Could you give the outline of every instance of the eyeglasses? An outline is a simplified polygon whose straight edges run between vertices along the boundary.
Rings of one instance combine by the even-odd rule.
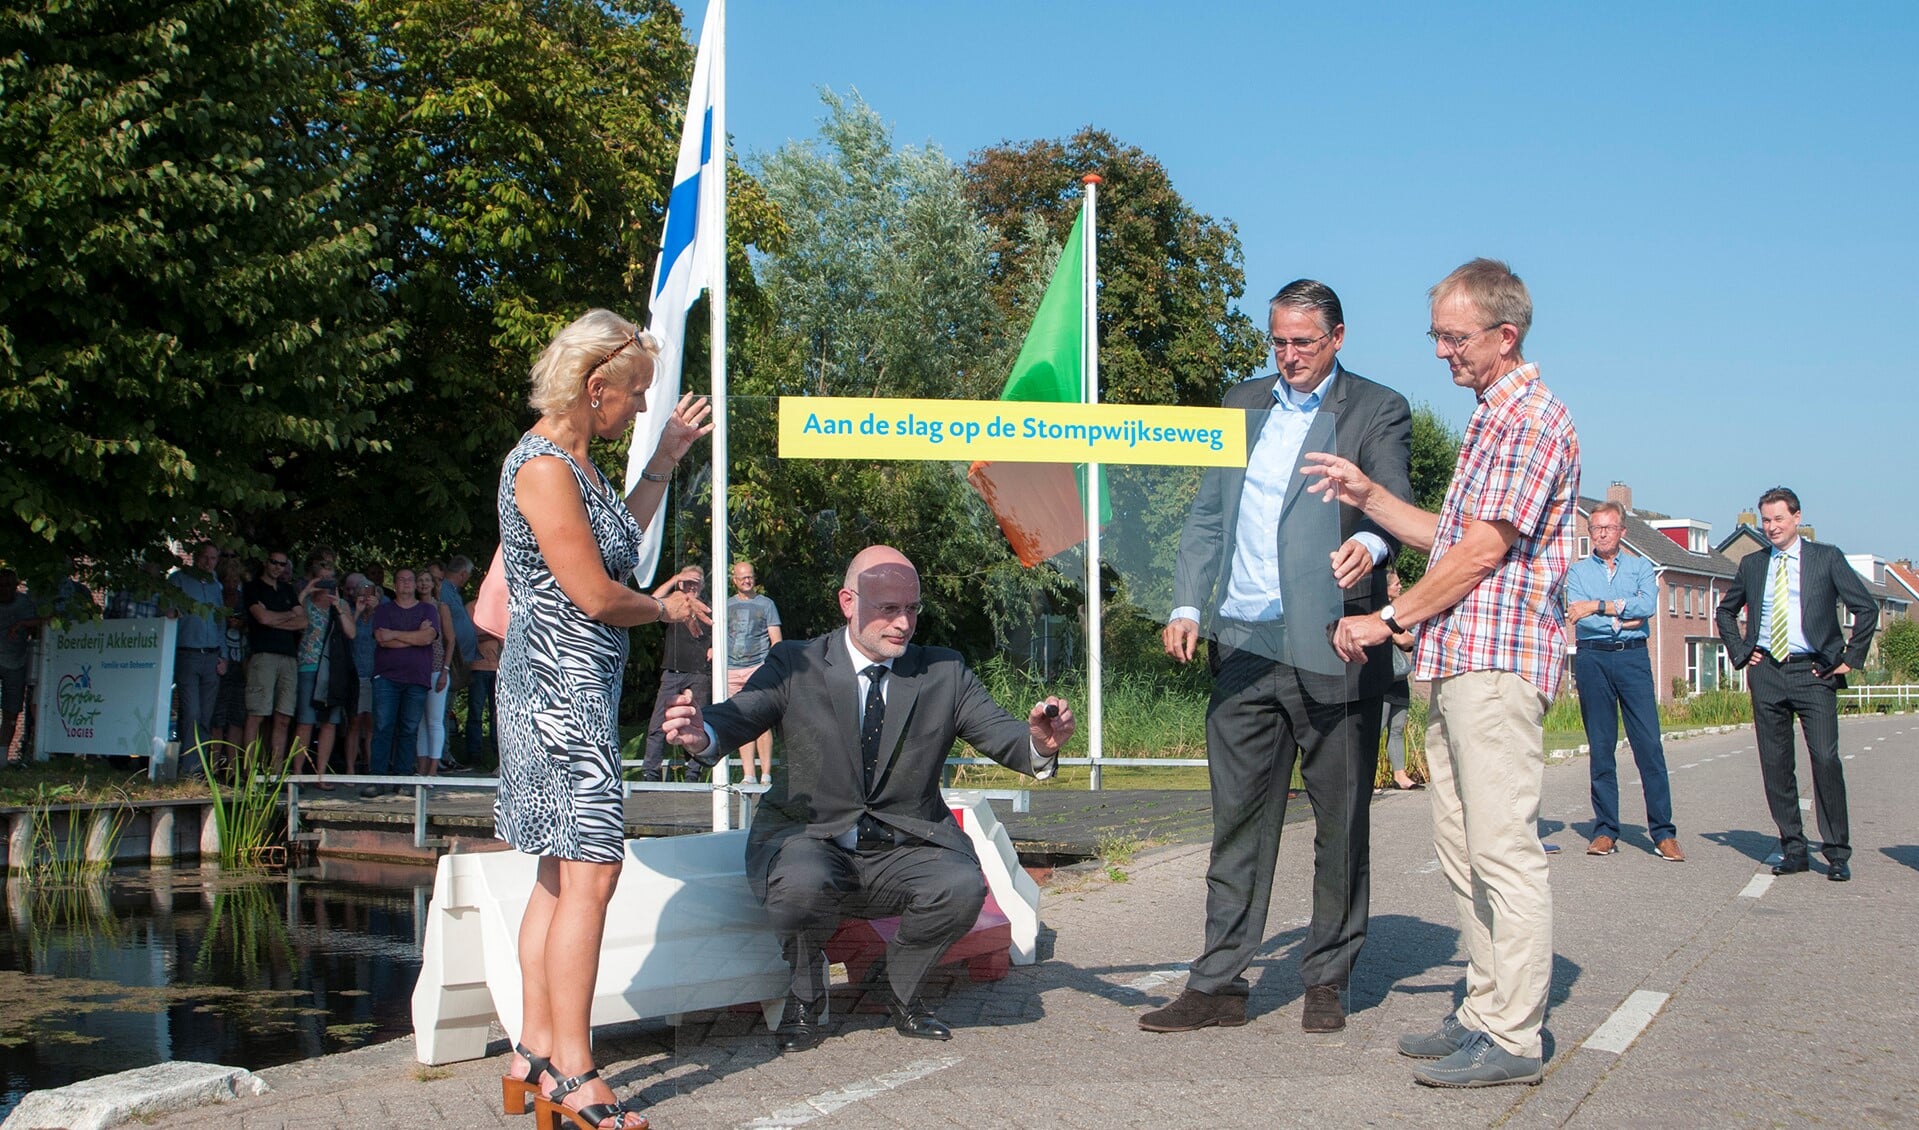
[[[868,606],[879,618],[889,620],[896,619],[903,615],[918,617],[924,608],[923,602],[915,601],[907,604],[874,604],[869,602]],[[866,597],[856,590],[850,590],[863,601],[868,601]]]
[[[1506,323],[1497,323],[1460,335],[1446,334],[1430,328],[1425,335],[1435,344],[1444,344],[1451,352],[1456,352],[1463,348],[1472,338],[1480,334],[1497,328]]]
[[[270,558],[268,562],[271,565],[277,567],[290,567],[291,564],[290,559],[282,558],[276,559]]]
[[[1269,340],[1276,353],[1283,353],[1289,346],[1303,356],[1317,351],[1318,344],[1331,336],[1331,331],[1311,339],[1287,338],[1269,334]]]
[[[1619,532],[1623,527],[1616,525],[1589,525],[1589,530],[1591,533],[1612,532]]]

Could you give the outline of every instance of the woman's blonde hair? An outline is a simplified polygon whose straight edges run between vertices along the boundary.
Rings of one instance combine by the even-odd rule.
[[[620,316],[604,309],[591,309],[560,331],[532,367],[529,405],[546,416],[559,415],[571,410],[583,395],[587,379],[603,365],[630,350],[644,355],[654,363],[662,350],[659,340]]]

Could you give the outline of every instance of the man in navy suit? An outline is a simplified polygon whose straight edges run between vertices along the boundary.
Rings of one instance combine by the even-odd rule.
[[[747,879],[768,910],[795,976],[775,1042],[784,1052],[815,1046],[823,1036],[817,1014],[825,988],[823,945],[844,916],[902,916],[884,959],[894,1026],[907,1037],[946,1040],[951,1032],[918,998],[918,987],[944,951],[976,924],[986,891],[978,859],[939,791],[942,771],[957,738],[1009,769],[1044,780],[1076,725],[1068,703],[1053,696],[1034,704],[1024,720],[1011,716],[993,700],[956,651],[911,644],[921,609],[920,579],[911,561],[890,546],[872,546],[858,554],[848,567],[838,601],[848,626],[810,641],[779,643],[736,696],[701,711],[686,692],[666,713],[666,737],[705,765],[773,728],[780,730],[782,755],[752,822],[746,853]]]
[[[1777,486],[1761,496],[1758,516],[1772,551],[1747,554],[1717,608],[1716,625],[1733,664],[1746,670],[1762,774],[1768,802],[1779,833],[1782,859],[1772,872],[1780,876],[1809,870],[1809,852],[1799,809],[1792,724],[1796,714],[1804,731],[1811,762],[1819,827],[1832,881],[1848,881],[1851,854],[1845,785],[1838,745],[1836,691],[1845,687],[1845,675],[1865,661],[1879,613],[1876,603],[1839,548],[1800,538],[1800,500],[1792,490]],[[1850,639],[1843,637],[1836,609],[1842,601],[1854,617]],[[1738,613],[1747,611],[1742,631]]]

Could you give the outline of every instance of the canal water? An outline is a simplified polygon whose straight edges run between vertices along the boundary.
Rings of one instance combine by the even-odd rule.
[[[434,873],[431,868],[328,861],[313,869],[249,874],[197,868],[117,869],[94,882],[57,887],[13,877],[5,884],[6,931],[0,934],[0,1118],[31,1091],[166,1061],[198,1061],[258,1069],[376,1043],[411,1031],[410,998],[420,966],[420,941]]]

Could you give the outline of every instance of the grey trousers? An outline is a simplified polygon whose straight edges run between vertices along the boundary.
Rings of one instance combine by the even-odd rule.
[[[179,695],[179,773],[184,776],[204,776],[202,744],[212,738],[212,719],[221,681],[218,671],[218,653],[176,650],[174,679]]]
[[[885,964],[891,990],[901,1004],[910,1001],[941,955],[976,924],[987,892],[983,872],[973,857],[932,843],[916,842],[874,850],[850,850],[830,841],[796,834],[782,845],[769,871],[765,905],[793,972],[791,994],[808,1003],[817,1001],[825,991],[823,948],[843,917],[901,916],[900,928],[886,949]]]
[[[1247,995],[1249,986],[1243,975],[1263,942],[1290,781],[1296,759],[1315,816],[1313,914],[1299,964],[1306,985],[1346,985],[1364,940],[1368,918],[1370,806],[1377,756],[1383,700],[1377,696],[1350,702],[1314,702],[1296,669],[1256,653],[1222,648],[1206,725],[1215,831],[1208,870],[1204,951],[1191,967],[1188,987],[1211,994]]]

